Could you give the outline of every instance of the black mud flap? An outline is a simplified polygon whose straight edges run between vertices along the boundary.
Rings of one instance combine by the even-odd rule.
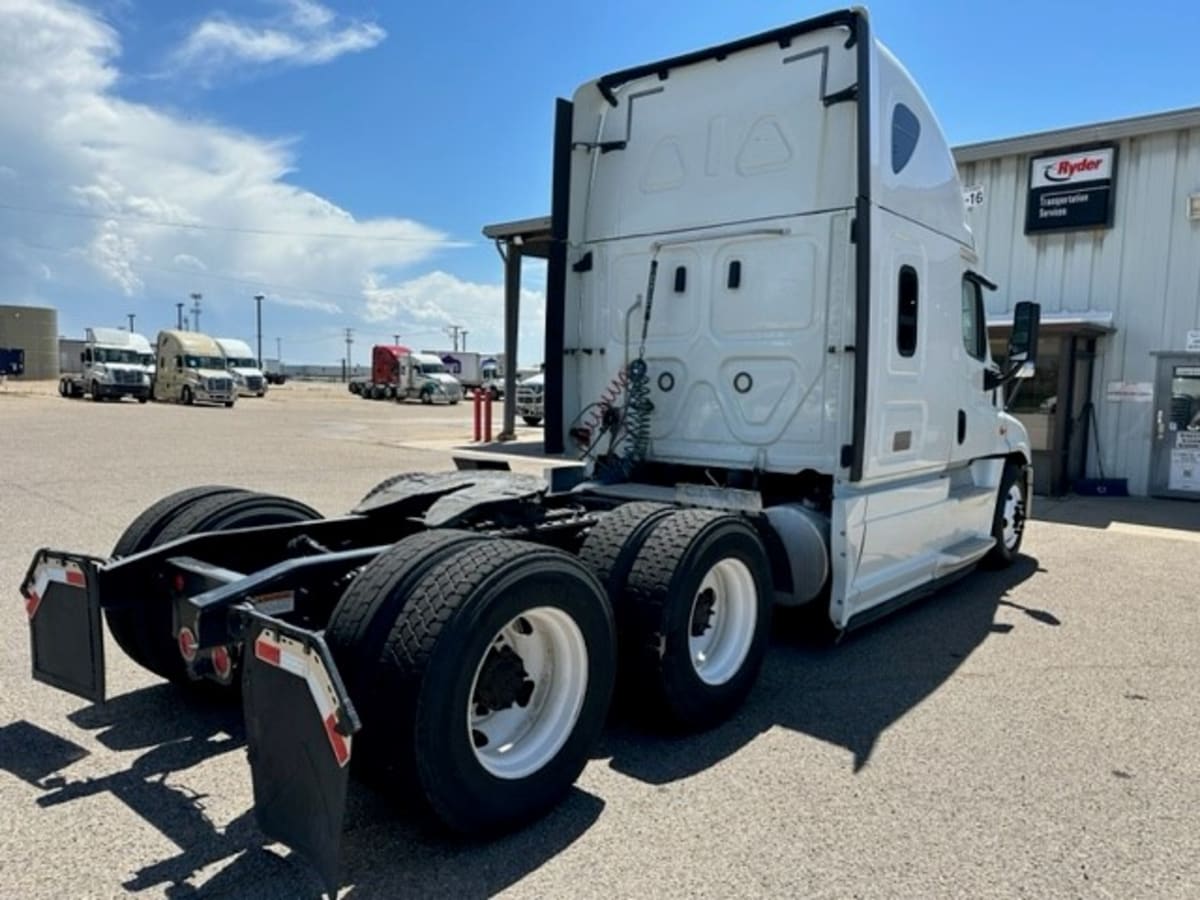
[[[353,732],[359,730],[359,721],[321,635],[248,610],[243,612],[247,622],[243,688],[244,711],[257,819],[263,833],[290,846],[313,864],[331,896],[336,896],[339,883],[338,864]]]
[[[105,695],[105,673],[99,590],[96,568],[103,560],[77,554],[44,549],[37,551],[20,589],[24,598],[30,629],[32,672],[34,679],[97,703],[103,702]]]

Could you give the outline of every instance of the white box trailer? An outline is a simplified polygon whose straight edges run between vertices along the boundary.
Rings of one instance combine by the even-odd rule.
[[[435,356],[439,358],[444,366],[447,373],[453,376],[464,388],[469,389],[478,387],[482,384],[484,379],[481,367],[481,354],[476,352],[437,350],[423,350],[422,354]]]
[[[1036,348],[1037,307],[1020,304],[1004,373],[989,361],[977,262],[949,149],[920,91],[854,8],[594,80],[558,107],[547,313],[548,347],[544,383],[547,430],[577,451],[579,463],[534,479],[460,460],[457,473],[401,473],[380,483],[347,515],[325,518],[297,501],[220,486],[197,487],[162,498],[129,526],[107,559],[48,549],[37,552],[22,587],[30,613],[35,678],[95,700],[104,698],[101,619],[127,655],[168,680],[242,686],[257,816],[263,831],[309,856],[333,892],[349,765],[399,797],[417,800],[453,831],[483,834],[527,821],[563,798],[595,748],[618,676],[652,721],[704,729],[733,714],[754,683],[765,654],[773,605],[808,606],[834,631],[854,628],[984,563],[1006,566],[1018,552],[1029,507],[1030,453],[1023,426],[999,407],[997,391]]]

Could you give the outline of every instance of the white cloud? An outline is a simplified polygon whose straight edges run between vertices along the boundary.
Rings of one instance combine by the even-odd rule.
[[[436,338],[444,324],[466,324],[471,348],[498,350],[503,342],[501,285],[472,283],[446,271],[455,259],[443,232],[403,217],[360,220],[333,202],[284,180],[294,169],[293,146],[127,100],[116,94],[120,45],[117,33],[88,10],[65,0],[0,0],[0,161],[0,299],[58,306],[60,332],[73,335],[98,322],[123,322],[126,312],[138,313],[138,325],[149,333],[175,323],[175,303],[201,291],[205,327],[248,336],[254,327],[251,296],[264,292],[264,336],[280,335],[295,361],[329,362],[342,356],[338,334],[347,325],[358,329],[359,346],[403,330],[423,344]],[[540,359],[542,298],[536,289],[523,294],[522,361]],[[318,25],[325,8],[311,3],[292,3],[292,13]],[[526,264],[526,285],[542,287],[541,265]],[[437,253],[440,270],[421,273]]]
[[[254,22],[243,20],[221,13],[200,22],[169,56],[171,69],[176,72],[184,72],[205,82],[245,66],[273,64],[296,66],[307,66],[327,63],[344,54],[366,50],[378,45],[386,36],[385,30],[376,23],[353,20],[339,23],[333,10],[311,0],[286,0],[277,15]]]
[[[173,265],[178,268],[190,269],[201,272],[206,271],[208,267],[199,259],[191,254],[183,253],[179,253],[174,256],[172,260]]]

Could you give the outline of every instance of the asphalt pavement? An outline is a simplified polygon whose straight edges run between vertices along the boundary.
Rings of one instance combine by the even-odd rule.
[[[981,572],[830,647],[806,638],[795,622],[780,621],[761,680],[740,714],[711,732],[687,737],[658,734],[615,716],[593,760],[562,807],[524,831],[483,844],[450,840],[412,814],[353,783],[343,838],[343,897],[708,897],[1200,897],[1200,504],[1130,499],[1037,499],[1020,561],[1005,572]],[[349,509],[371,486],[396,471],[451,469],[451,448],[468,443],[470,409],[370,403],[332,389],[290,385],[230,410],[72,401],[10,385],[0,392],[0,584],[8,597],[0,615],[0,897],[318,897],[321,886],[305,862],[264,838],[255,826],[240,710],[190,699],[132,663],[107,641],[108,703],[97,707],[31,680],[26,613],[16,589],[34,551],[43,545],[106,555],[128,522],[157,498],[180,487],[218,482],[289,494],[331,515]],[[536,473],[543,463],[525,455],[514,467]]]

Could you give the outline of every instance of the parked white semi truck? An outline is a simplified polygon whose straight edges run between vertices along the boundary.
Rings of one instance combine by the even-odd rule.
[[[238,395],[260,397],[264,396],[267,390],[267,377],[259,365],[259,361],[247,343],[241,340],[232,338],[216,338],[215,341],[225,357],[226,368],[233,377]]]
[[[140,334],[115,328],[90,327],[85,330],[85,343],[80,355],[80,368],[78,372],[62,373],[59,383],[59,395],[69,398],[80,398],[87,395],[94,401],[132,397],[144,404],[149,399],[154,356],[151,346],[146,337]]]
[[[263,831],[306,854],[335,891],[339,834],[350,767],[461,832],[495,832],[540,814],[564,797],[596,746],[618,678],[653,721],[690,729],[714,726],[736,710],[753,685],[767,649],[772,606],[810,606],[836,631],[851,629],[983,564],[1005,566],[1017,555],[1029,509],[1030,451],[1023,426],[999,407],[996,390],[1034,357],[1038,309],[1021,303],[1003,373],[989,360],[977,259],[950,150],[920,91],[855,8],[590,81],[558,106],[544,385],[547,440],[577,449],[579,465],[553,469],[548,481],[494,470],[396,474],[371,490],[349,514],[326,518],[298,501],[221,486],[194,487],[159,500],[129,526],[107,559],[48,549],[37,552],[22,587],[31,617],[35,677],[93,700],[104,698],[101,618],[127,655],[171,681],[241,685],[258,819]]]

